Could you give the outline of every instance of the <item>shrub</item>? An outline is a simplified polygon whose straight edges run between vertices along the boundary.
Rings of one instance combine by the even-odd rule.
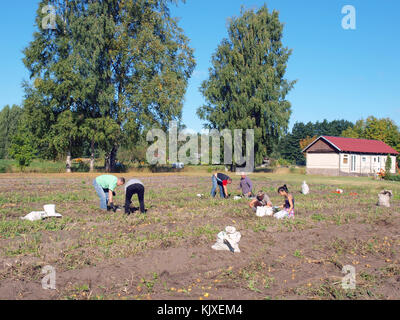
[[[277,160],[277,163],[281,166],[290,167],[288,166],[292,165],[292,162],[289,160],[283,159],[281,158]]]
[[[76,165],[73,165],[72,170],[75,172],[89,172],[90,170],[90,165],[87,163],[83,161],[78,161]]]
[[[390,153],[389,155],[388,153],[386,162],[385,167],[385,179],[386,179],[390,178],[391,174],[390,170],[391,170],[392,165],[392,161]]]
[[[115,172],[118,173],[122,173],[127,172],[127,166],[120,162],[117,162],[115,165]]]
[[[0,173],[8,173],[12,171],[11,166],[7,164],[0,163]]]
[[[12,143],[9,150],[10,155],[18,162],[18,166],[22,171],[31,164],[32,160],[34,159],[36,150],[32,145],[29,135],[25,135],[22,133],[17,135],[13,137]]]
[[[390,181],[400,181],[400,175],[385,175],[384,179]]]

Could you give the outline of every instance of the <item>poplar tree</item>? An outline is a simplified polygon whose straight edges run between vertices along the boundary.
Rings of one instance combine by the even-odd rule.
[[[272,152],[280,137],[287,131],[291,110],[291,103],[285,98],[296,82],[288,81],[285,77],[288,60],[292,51],[283,46],[282,40],[283,34],[283,25],[280,21],[278,12],[274,10],[271,14],[265,5],[259,9],[244,11],[242,7],[241,16],[230,19],[228,29],[228,39],[223,39],[212,58],[212,66],[209,71],[209,79],[203,82],[200,90],[204,96],[207,104],[199,108],[197,112],[200,118],[207,121],[206,128],[219,130],[228,129],[254,129],[255,145],[255,160],[257,164],[261,163],[264,157]]]

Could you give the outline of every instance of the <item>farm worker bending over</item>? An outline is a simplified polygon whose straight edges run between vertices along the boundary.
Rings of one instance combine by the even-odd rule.
[[[122,177],[118,178],[112,175],[102,175],[93,180],[93,185],[100,199],[100,208],[104,210],[117,210],[113,203],[113,198],[114,192],[117,186],[125,185],[125,179]]]
[[[255,199],[251,201],[249,205],[253,210],[254,211],[256,211],[258,206],[262,206],[261,207],[265,206],[272,207],[272,203],[268,195],[263,192],[264,191],[259,191]]]
[[[244,196],[248,198],[252,197],[252,191],[253,185],[251,180],[242,172],[241,174],[241,178],[239,187],[242,191],[243,196]]]
[[[137,194],[140,206],[140,210],[143,215],[145,212],[144,199],[144,195],[145,189],[143,184],[140,180],[136,179],[130,179],[127,183],[125,187],[125,214],[126,214],[130,215],[130,211],[131,199],[134,194]]]
[[[227,185],[232,183],[232,179],[228,176],[224,174],[220,173],[214,173],[212,177],[212,185],[211,196],[215,198],[217,185],[219,187],[220,193],[221,198],[228,198],[228,196]]]

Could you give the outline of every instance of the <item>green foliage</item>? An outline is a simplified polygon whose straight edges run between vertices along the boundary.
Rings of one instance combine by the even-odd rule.
[[[32,83],[25,84],[26,98],[24,102],[25,116],[25,123],[34,136],[34,143],[42,157],[52,159],[66,154],[71,155],[83,152],[83,146],[90,145],[90,152],[93,158],[95,148],[101,149],[105,154],[106,170],[112,170],[115,164],[117,152],[121,145],[134,145],[149,127],[154,125],[165,128],[172,119],[180,120],[183,100],[188,80],[194,68],[193,50],[188,46],[188,40],[169,13],[168,4],[177,1],[161,0],[140,0],[136,1],[42,0],[37,11],[34,39],[24,51],[24,62],[30,73]],[[42,7],[51,3],[57,10],[56,30],[43,30],[41,26],[44,15],[41,11]]]
[[[9,149],[9,153],[12,158],[18,161],[18,165],[21,170],[30,165],[35,156],[36,150],[32,146],[31,137],[26,131],[24,134],[20,133],[14,136],[11,145]]]
[[[16,134],[22,113],[22,109],[16,105],[14,105],[10,108],[7,104],[0,112],[0,159],[5,159],[9,157],[8,150],[11,144],[12,137]]]
[[[388,153],[385,165],[385,177],[391,175],[392,161],[390,153],[389,155]]]
[[[305,158],[302,152],[300,145],[300,141],[309,137],[317,136],[318,137],[322,135],[331,136],[340,136],[343,131],[354,126],[353,123],[346,120],[335,120],[330,122],[325,119],[321,122],[318,121],[314,123],[310,122],[306,123],[296,122],[294,125],[291,133],[282,138],[279,144],[279,152],[281,156],[285,159],[295,162],[300,165],[305,165]]]
[[[72,167],[72,171],[77,172],[89,172],[90,170],[90,165],[85,162],[81,161],[74,165]]]
[[[379,119],[370,115],[366,120],[362,119],[356,122],[355,126],[344,131],[343,130],[342,136],[346,137],[355,138],[366,139],[379,140],[384,142],[399,152],[400,150],[400,130],[393,120],[389,118],[383,118]],[[400,163],[400,157],[398,155],[396,161],[398,166]]]
[[[230,19],[228,29],[229,39],[223,39],[212,59],[212,67],[209,73],[209,78],[202,83],[201,90],[208,104],[201,107],[196,111],[200,118],[208,121],[207,128],[220,130],[227,129],[254,129],[255,139],[255,163],[261,163],[265,155],[272,152],[274,146],[287,129],[292,105],[286,100],[286,96],[293,87],[295,82],[285,80],[286,66],[292,51],[282,45],[283,31],[283,25],[279,20],[279,16],[277,11],[269,13],[267,7],[263,6],[258,11],[250,10],[242,12],[240,17]]]
[[[288,167],[293,164],[292,163],[290,160],[283,159],[281,158],[277,160],[276,163],[281,166],[284,166]]]
[[[342,133],[342,136],[346,137],[366,139],[379,140],[384,142],[390,146],[400,152],[400,133],[399,129],[393,120],[389,118],[383,118],[379,119],[371,116],[365,120],[361,120],[357,121],[354,127],[346,130]]]
[[[0,160],[0,173],[7,173],[12,172],[12,167],[8,163],[4,163],[4,160]]]
[[[384,179],[390,181],[400,181],[400,175],[396,174],[398,175],[385,175]]]

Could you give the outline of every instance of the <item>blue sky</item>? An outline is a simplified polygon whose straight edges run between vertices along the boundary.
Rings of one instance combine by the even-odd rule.
[[[285,23],[284,36],[284,45],[294,50],[288,64],[287,79],[299,81],[288,97],[292,104],[291,126],[297,121],[304,122],[322,120],[346,119],[352,121],[372,115],[379,117],[391,117],[400,126],[400,59],[399,22],[400,1],[396,0],[306,0],[302,1],[286,0],[259,1],[255,0],[187,0],[186,4],[180,4],[171,8],[172,15],[180,18],[180,25],[185,31],[195,52],[197,66],[190,81],[185,100],[183,112],[183,121],[188,128],[200,131],[203,123],[196,117],[196,109],[205,102],[199,90],[202,81],[207,78],[211,57],[221,40],[227,36],[227,18],[234,16],[238,16],[242,5],[246,8],[257,8],[266,3],[270,10],[275,9],[279,11],[281,21]],[[3,2],[0,14],[0,35],[3,45],[0,55],[0,109],[5,105],[20,104],[23,98],[22,79],[28,79],[28,74],[22,62],[22,51],[32,38],[34,19],[38,1],[16,0]],[[343,16],[341,10],[344,5],[353,5],[356,10],[356,30],[344,30],[341,23]]]

